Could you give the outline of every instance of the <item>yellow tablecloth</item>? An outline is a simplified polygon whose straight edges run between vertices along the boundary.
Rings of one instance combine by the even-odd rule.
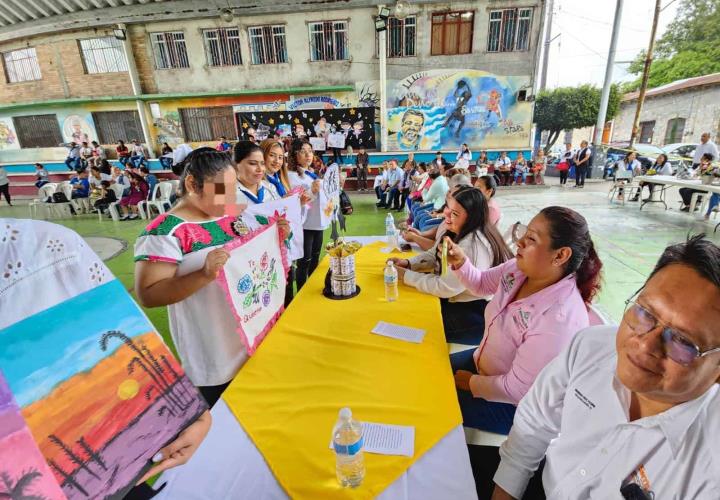
[[[375,497],[407,470],[412,464],[462,421],[451,372],[438,299],[401,284],[398,302],[389,303],[384,300],[383,268],[388,255],[378,251],[383,245],[378,243],[361,249],[357,255],[357,281],[363,292],[354,299],[335,301],[321,295],[328,262],[324,260],[253,356],[242,369],[223,397],[268,464],[278,481],[290,497],[311,499]],[[332,429],[340,408],[349,406],[358,420],[415,427],[415,455],[410,457],[365,454],[366,478],[358,489],[342,489],[335,479],[335,454],[329,447]],[[381,320],[424,329],[428,332],[420,345],[371,334],[371,329]]]

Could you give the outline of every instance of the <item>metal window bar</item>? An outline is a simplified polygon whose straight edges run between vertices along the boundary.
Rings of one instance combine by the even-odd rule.
[[[404,39],[404,57],[415,57],[416,33],[416,21],[415,17],[409,17],[404,20],[404,29],[403,33]]]
[[[311,56],[311,60],[316,61],[326,61],[345,60],[349,58],[349,54],[347,40],[347,23],[344,21],[329,21],[309,24],[310,34]]]
[[[79,41],[81,51],[86,72],[90,74],[120,72],[128,71],[127,63],[123,49],[122,42],[113,37],[105,37],[101,38],[85,39]]]
[[[152,33],[151,38],[157,69],[189,68],[189,61],[183,32],[164,32],[162,33]]]
[[[9,83],[14,83],[37,80],[41,80],[41,73],[37,58],[36,50],[33,46],[25,49],[21,49],[9,52],[3,53],[6,81]]]
[[[35,148],[56,147],[63,142],[57,117],[54,113],[45,115],[40,115],[20,116],[12,118],[13,122],[21,148]]]
[[[218,107],[188,108],[183,108],[179,109],[186,140],[190,142],[210,141],[215,140],[222,136],[230,138],[237,137],[234,120],[232,106],[220,106]]]
[[[498,52],[500,47],[500,33],[502,21],[502,11],[497,10],[490,12],[490,17],[488,35],[488,39],[487,52]]]
[[[127,111],[93,112],[92,116],[98,136],[98,141],[102,144],[116,144],[120,139],[128,143],[135,139],[143,141],[143,135],[141,123],[137,111],[131,110]]]
[[[507,9],[503,11],[503,24],[501,44],[501,51],[505,52],[514,50],[517,19],[517,9]]]
[[[530,31],[532,16],[532,9],[526,8],[528,9],[520,9],[518,16],[517,30],[515,50],[520,51],[528,50],[529,46]]]
[[[205,43],[207,60],[209,66],[225,66],[242,65],[239,30],[238,28],[219,28],[221,29],[204,30],[203,35]]]

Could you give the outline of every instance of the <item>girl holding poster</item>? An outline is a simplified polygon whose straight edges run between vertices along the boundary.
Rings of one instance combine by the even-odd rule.
[[[320,181],[317,175],[309,171],[314,155],[312,147],[307,140],[297,139],[292,142],[289,154],[289,180],[292,188],[300,187],[309,192],[315,197],[312,205],[308,210],[307,217],[303,226],[303,246],[304,252],[303,259],[298,259],[296,277],[298,292],[318,265],[320,254],[322,249],[323,233],[330,225],[329,220],[323,220],[321,212],[322,207],[317,198],[320,191]]]
[[[162,214],[153,220],[140,235],[135,244],[135,291],[140,303],[146,307],[167,306],[171,335],[187,375],[198,388],[210,407],[216,402],[249,356],[237,330],[237,322],[226,301],[224,291],[216,280],[229,255],[222,246],[259,228],[259,224],[253,217],[241,216],[243,207],[236,204],[237,176],[232,159],[228,154],[206,147],[192,151],[185,160],[180,186],[180,201],[170,212]],[[277,224],[283,228],[283,239],[287,233],[287,223],[281,220]]]

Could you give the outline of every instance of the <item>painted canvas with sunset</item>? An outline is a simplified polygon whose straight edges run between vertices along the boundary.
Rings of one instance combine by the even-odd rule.
[[[206,409],[204,402],[150,323],[119,282],[114,280],[0,331],[0,364],[26,424],[62,491],[68,499],[121,498],[147,468],[153,455],[193,421]],[[0,465],[0,478],[5,466],[3,461]]]

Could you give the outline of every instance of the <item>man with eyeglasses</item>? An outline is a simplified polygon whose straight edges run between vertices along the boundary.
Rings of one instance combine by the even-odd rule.
[[[496,485],[493,499],[522,498],[529,480],[545,457],[542,484],[548,499],[616,498],[635,499],[667,498],[700,499],[720,498],[720,279],[720,248],[700,235],[666,249],[642,289],[629,299],[620,326],[594,327],[578,333],[569,347],[544,369],[518,407],[511,432],[500,449],[501,463],[494,477]]]

